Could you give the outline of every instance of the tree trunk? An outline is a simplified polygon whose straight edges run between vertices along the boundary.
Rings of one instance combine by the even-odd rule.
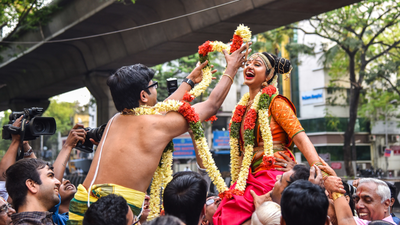
[[[354,134],[354,129],[357,118],[357,113],[361,89],[361,85],[356,82],[355,69],[355,59],[354,55],[349,55],[350,65],[349,63],[350,80],[351,84],[350,89],[349,115],[349,120],[347,128],[344,135],[344,144],[343,148],[344,158],[345,167],[347,176],[351,177],[355,176],[355,172],[352,165],[352,154],[351,141]]]

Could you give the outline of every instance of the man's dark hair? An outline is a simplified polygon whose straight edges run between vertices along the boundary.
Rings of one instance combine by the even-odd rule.
[[[353,197],[352,197],[355,192],[354,187],[346,182],[345,183],[342,179],[342,183],[346,192],[345,195],[345,196],[349,196],[349,205],[351,209],[353,216],[355,216],[355,212],[354,214],[355,208],[355,203]]]
[[[186,225],[197,225],[199,221],[201,212],[203,208],[206,201],[207,191],[207,182],[199,174],[192,171],[187,171],[183,172],[176,173],[170,183],[166,187],[164,193],[163,201],[165,212],[166,214],[175,216],[182,220]]]
[[[107,83],[110,89],[115,106],[118,111],[122,111],[126,108],[131,109],[139,106],[140,92],[143,90],[150,94],[150,92],[147,87],[148,87],[149,82],[153,79],[155,71],[141,64],[136,64],[131,66],[124,66],[119,69],[112,75],[108,78]]]
[[[143,225],[181,225],[182,223],[182,221],[178,218],[174,216],[168,215],[164,215],[166,216],[161,216],[154,219],[150,221],[144,223]]]
[[[18,211],[18,209],[21,205],[25,204],[28,188],[26,185],[26,180],[30,179],[39,185],[43,184],[42,183],[38,170],[42,169],[48,166],[53,169],[49,164],[42,160],[33,158],[23,159],[18,161],[7,169],[5,174],[6,178],[6,188],[9,195],[12,199],[14,208]]]
[[[310,175],[309,169],[304,165],[300,164],[298,164],[294,166],[292,170],[295,172],[290,176],[290,178],[288,182],[288,186],[292,184],[294,181],[299,180],[308,180]]]
[[[123,197],[114,194],[110,194],[101,198],[92,204],[90,206],[86,212],[83,221],[83,225],[117,225],[126,224],[127,222],[126,216],[129,210],[127,202]]]
[[[393,184],[389,182],[385,181],[384,181],[388,186],[390,190],[391,196],[392,199],[393,197],[396,201],[397,191],[397,187]]]
[[[281,210],[282,216],[285,221],[287,225],[307,225],[311,224],[316,225],[323,225],[327,218],[327,212],[329,203],[323,189],[317,185],[315,185],[308,181],[304,180],[297,180],[285,189],[282,194],[281,205]]]

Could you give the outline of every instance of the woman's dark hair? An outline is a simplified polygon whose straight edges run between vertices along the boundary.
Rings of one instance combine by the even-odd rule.
[[[112,75],[108,78],[107,83],[110,89],[111,93],[116,109],[120,112],[125,109],[131,109],[139,106],[140,93],[143,90],[150,94],[150,92],[147,87],[148,87],[149,82],[153,79],[155,71],[141,64],[136,64],[131,66],[124,66],[119,69]]]
[[[266,83],[270,84],[275,76],[278,74],[276,73],[282,74],[289,73],[292,68],[290,61],[284,58],[282,58],[278,57],[273,54],[265,52],[262,53],[262,54],[267,57],[267,58],[271,64],[272,67],[275,68],[274,74],[273,77]],[[267,76],[270,72],[270,71],[268,68],[266,71]]]
[[[25,203],[28,190],[28,188],[26,185],[26,180],[30,179],[39,185],[43,184],[42,183],[38,170],[45,168],[47,166],[52,169],[49,164],[44,161],[39,159],[30,158],[28,159],[23,159],[18,161],[7,169],[5,173],[6,179],[6,188],[8,193],[12,199],[14,208],[18,211],[18,208]]]
[[[342,183],[346,192],[345,195],[348,196],[349,196],[349,203],[351,210],[353,214],[353,216],[355,216],[355,212],[354,214],[355,208],[355,204],[354,200],[352,196],[353,196],[354,193],[355,195],[355,190],[353,186],[348,184],[346,181],[345,183],[342,179]]]
[[[161,216],[154,219],[150,221],[143,223],[143,225],[180,225],[184,223],[178,218],[174,216],[168,215],[164,215],[166,216]]]
[[[90,206],[86,212],[83,221],[83,225],[115,225],[126,224],[127,220],[126,216],[129,210],[127,202],[123,197],[113,194],[111,194],[101,198],[92,204]]]

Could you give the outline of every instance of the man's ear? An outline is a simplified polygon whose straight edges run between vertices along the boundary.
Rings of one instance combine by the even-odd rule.
[[[384,202],[385,208],[388,208],[390,206],[391,200],[390,199],[386,199]]]
[[[330,225],[331,224],[329,216],[326,217],[325,225]]]
[[[28,189],[31,193],[36,194],[38,191],[39,185],[37,183],[30,179],[27,179],[25,183]]]
[[[148,93],[146,91],[142,90],[140,93],[140,101],[144,103],[147,103],[148,101]]]
[[[286,225],[286,223],[281,215],[280,224],[282,225]]]

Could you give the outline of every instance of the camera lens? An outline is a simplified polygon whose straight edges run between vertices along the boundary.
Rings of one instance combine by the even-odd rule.
[[[34,128],[35,132],[40,133],[44,131],[45,129],[45,125],[41,122],[37,122],[34,124]]]

